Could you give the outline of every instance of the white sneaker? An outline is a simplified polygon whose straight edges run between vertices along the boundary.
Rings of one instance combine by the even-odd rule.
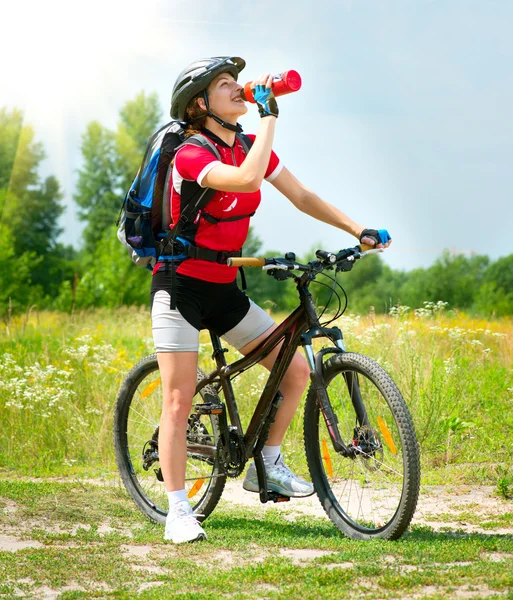
[[[291,471],[289,467],[285,465],[281,453],[274,465],[265,465],[268,487],[271,490],[288,497],[302,497],[314,494],[314,488],[313,484],[302,479]],[[253,461],[249,467],[243,485],[243,489],[254,492],[258,492],[259,488],[258,479],[255,465]]]
[[[188,501],[184,501],[171,505],[166,520],[164,540],[169,540],[176,544],[198,541],[203,539],[207,539],[207,535],[196,518]]]

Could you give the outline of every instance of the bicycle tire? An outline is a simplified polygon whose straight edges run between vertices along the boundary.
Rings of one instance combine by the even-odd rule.
[[[168,501],[164,483],[158,480],[155,465],[151,465],[152,469],[145,470],[142,465],[144,444],[154,436],[158,442],[158,428],[162,404],[158,362],[155,353],[144,358],[132,368],[123,382],[117,397],[114,419],[114,440],[116,459],[122,481],[131,498],[144,515],[154,522],[164,524],[167,514]],[[213,510],[221,497],[226,481],[226,476],[222,470],[216,451],[212,466],[203,459],[194,458],[188,451],[186,474],[186,489],[194,511],[199,521],[206,519]],[[187,440],[199,435],[210,444],[217,446],[219,438],[219,418],[215,414],[198,416],[195,412],[193,406],[189,420]],[[210,396],[218,399],[217,392],[208,386],[201,391],[201,397],[207,391]],[[203,472],[195,478],[190,476],[190,472],[194,472],[201,468]],[[198,381],[206,375],[198,367]],[[191,418],[194,413],[193,425],[196,431],[191,431]]]
[[[319,407],[316,390],[310,385],[305,406],[304,427],[305,448],[308,465],[318,498],[328,517],[343,534],[354,539],[397,539],[404,533],[412,519],[417,504],[420,486],[420,468],[419,449],[414,427],[408,408],[394,382],[382,367],[370,358],[357,353],[338,353],[324,363],[324,381],[332,407],[337,417],[339,430],[345,443],[350,442],[359,449],[356,458],[347,458],[335,452]],[[368,424],[362,428],[358,424],[349,389],[353,376],[357,380],[368,418]]]

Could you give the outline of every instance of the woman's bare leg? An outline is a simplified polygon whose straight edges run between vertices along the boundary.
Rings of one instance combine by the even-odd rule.
[[[159,461],[167,492],[184,489],[185,485],[186,456],[186,432],[188,419],[196,386],[196,380],[198,357],[197,352],[178,352],[174,353],[157,353],[163,391],[163,403],[159,431]]]

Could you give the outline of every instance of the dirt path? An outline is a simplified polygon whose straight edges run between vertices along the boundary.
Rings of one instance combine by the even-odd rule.
[[[423,486],[412,525],[427,525],[438,531],[461,533],[477,533],[513,535],[513,502],[504,500],[497,495],[493,486]],[[230,506],[245,507],[256,513],[274,508],[283,513],[285,518],[292,521],[304,514],[328,519],[316,495],[301,499],[293,499],[289,502],[261,504],[257,494],[243,490],[241,481],[228,481],[219,506],[226,507]],[[75,536],[79,528],[89,529],[88,525],[80,523],[66,523],[61,530],[60,524],[54,522],[50,523],[40,517],[36,519],[25,519],[22,528],[25,532],[35,528],[41,528],[51,533],[66,531]],[[0,551],[15,551],[28,547],[40,547],[38,543],[20,539],[15,534],[13,527],[0,522]],[[87,484],[121,486],[118,480],[100,480],[89,479],[82,482]],[[3,509],[3,513],[14,517],[17,509],[14,502],[8,500]],[[111,522],[99,523],[99,535],[113,531]],[[123,533],[130,534],[130,530],[122,527]],[[20,534],[19,523],[17,529]],[[59,480],[50,479],[54,482]]]
[[[493,486],[423,486],[412,525],[427,525],[438,531],[443,531],[460,536],[473,533],[513,536],[513,502],[504,500],[497,496]],[[21,513],[21,507],[11,500],[3,500],[0,509],[5,521],[0,521],[0,551],[22,554],[25,549],[44,550],[44,539],[32,534],[34,530],[67,534],[72,537],[50,545],[50,549],[64,552],[70,549],[80,550],[83,546],[79,539],[72,539],[91,529],[91,524],[77,522],[72,518],[65,522],[58,519],[48,519],[44,513],[18,520],[17,513]],[[98,523],[97,533],[101,537],[115,531],[123,534],[128,539],[119,546],[135,576],[142,578],[137,592],[163,585],[170,568],[165,563],[171,556],[184,557],[176,547],[137,540],[135,530],[144,526],[139,522],[126,527],[115,520],[108,519]],[[243,507],[247,509],[248,519],[271,509],[279,510],[290,522],[305,514],[328,519],[316,496],[283,503],[262,505],[257,494],[243,491],[242,480],[227,482],[219,508]],[[220,549],[213,555],[200,551],[194,559],[214,569],[226,569],[238,565],[256,564],[266,559],[268,555],[258,544],[250,544],[242,550]],[[112,591],[104,583],[70,580],[57,589],[38,584],[37,578],[15,579],[20,588],[24,586],[30,593],[16,588],[16,595],[47,600],[56,600],[63,591]],[[330,555],[333,551],[314,548],[282,548],[274,551],[296,564],[306,566],[316,559]],[[450,598],[497,597],[503,594],[483,586],[476,588],[474,584],[471,590],[463,586],[452,594]],[[502,551],[483,553],[480,560],[502,564],[513,559],[513,554]],[[356,561],[329,561],[318,566],[324,569],[354,569]],[[391,555],[384,558],[395,570],[423,570],[421,566],[404,564]],[[88,479],[72,483],[119,487],[124,492],[118,479],[100,480]],[[413,598],[443,592],[443,586],[423,586],[419,593],[404,597]],[[459,568],[472,565],[472,562],[445,563],[444,568]],[[263,596],[278,589],[272,586],[264,589],[261,584],[257,591]]]
[[[505,526],[491,527],[492,522],[513,512],[513,502],[504,500],[496,495],[494,486],[458,486],[422,486],[417,508],[412,524],[431,526],[434,530],[463,531],[467,533],[484,533],[513,534],[513,522]],[[250,507],[256,510],[266,510],[272,507],[284,512],[291,521],[298,515],[311,515],[323,518],[327,517],[316,495],[309,498],[295,499],[285,503],[273,503],[261,504],[257,494],[244,491],[238,481],[228,481],[223,496],[223,503]]]

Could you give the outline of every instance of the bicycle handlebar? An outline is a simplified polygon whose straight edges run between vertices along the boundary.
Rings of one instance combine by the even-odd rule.
[[[233,257],[227,259],[227,265],[237,267],[255,267],[276,266],[276,258],[242,257]],[[357,253],[363,253],[375,249],[373,246],[367,245],[362,243],[354,248],[339,252],[338,254],[349,252],[343,260],[347,260],[347,256]],[[382,251],[382,249],[376,249],[378,251]],[[354,250],[354,253],[349,251]]]

